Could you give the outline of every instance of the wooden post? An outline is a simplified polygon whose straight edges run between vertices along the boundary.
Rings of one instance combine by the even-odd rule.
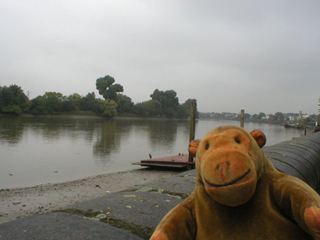
[[[318,114],[316,125],[314,131],[315,132],[319,132],[320,130],[320,114]]]
[[[307,129],[306,123],[305,122],[304,131],[304,137],[306,135]]]
[[[190,129],[189,142],[190,142],[195,139],[195,124],[196,120],[197,106],[196,99],[193,99],[191,103],[190,121]],[[189,162],[193,162],[193,157],[189,155],[189,159],[188,160]]]
[[[243,109],[241,110],[240,123],[240,127],[244,128],[244,114],[245,110]]]

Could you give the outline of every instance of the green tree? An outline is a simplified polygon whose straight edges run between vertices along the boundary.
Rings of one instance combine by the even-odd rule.
[[[95,95],[95,93],[93,92],[89,93],[86,96],[82,97],[79,103],[80,110],[87,111],[91,111],[96,112],[97,110],[98,104]]]
[[[45,100],[46,104],[50,109],[50,113],[54,113],[53,114],[57,113],[61,111],[61,107],[64,100],[65,102],[66,98],[62,93],[56,92],[45,92],[45,93],[43,96]]]
[[[307,122],[306,121],[305,119],[301,118],[300,117],[297,121],[297,123],[298,123],[300,127],[304,128],[305,127]]]
[[[182,119],[184,118],[188,118],[190,116],[191,106],[189,108],[188,105],[181,104],[183,105],[179,105],[177,109],[177,117]]]
[[[149,96],[153,99],[152,100],[160,102],[162,111],[162,113],[166,116],[170,118],[178,116],[177,115],[177,109],[179,105],[179,100],[177,96],[177,93],[173,90],[161,91],[157,89]]]
[[[117,112],[116,107],[117,109],[117,103],[115,101],[107,99],[105,100],[98,99],[100,100],[97,100],[98,105],[97,108],[97,113],[102,116],[105,117],[112,117],[116,116]]]
[[[69,95],[67,99],[68,99],[75,108],[75,110],[79,109],[80,108],[80,104],[81,98],[82,98],[80,94],[76,93]]]
[[[103,96],[106,99],[115,100],[113,101],[117,102],[117,93],[119,92],[123,92],[124,90],[122,85],[118,84],[114,84],[115,80],[114,78],[108,75],[107,75],[104,77],[98,78],[96,81],[96,89],[99,90],[99,94]]]
[[[258,119],[258,115],[257,114],[253,114],[252,117],[252,119]]]
[[[14,113],[18,113],[27,112],[31,106],[31,102],[28,98],[24,93],[21,87],[17,85],[10,85],[9,87],[3,86],[5,87],[0,87],[0,110],[1,112]]]
[[[258,114],[258,119],[262,119],[262,118],[266,117],[265,113],[261,112]]]
[[[63,102],[67,101],[67,97],[62,94],[58,92],[46,92],[44,95],[36,97],[36,98],[32,100],[32,105],[31,112],[32,114],[41,115],[52,114],[56,114],[63,111],[63,110],[68,108],[66,103]]]
[[[174,90],[160,91],[157,88],[150,96],[152,99],[153,100],[159,101],[161,104],[163,112],[164,111],[169,108],[171,107],[175,109],[176,111],[178,104],[179,106],[179,100],[177,96],[177,94]]]
[[[170,118],[176,118],[178,117],[178,113],[177,112],[173,107],[170,107],[165,110],[165,114],[168,118],[172,119]]]
[[[250,119],[251,115],[249,113],[245,113],[244,115],[244,119]]]
[[[184,103],[178,106],[178,118],[188,118],[190,116],[192,103],[193,101],[193,99],[187,99]],[[196,110],[196,118],[199,118],[199,113],[197,109]]]
[[[161,103],[158,101],[153,100],[149,100],[144,102],[135,104],[133,108],[133,112],[138,115],[146,117],[150,117],[154,116],[157,117],[161,116],[162,113],[161,108]]]
[[[118,94],[117,99],[117,105],[118,103],[117,111],[120,113],[130,113],[132,111],[134,104],[131,99],[131,98],[123,94]]]
[[[284,119],[285,118],[283,113],[281,112],[277,112],[276,111],[275,116],[278,121],[283,121]]]
[[[30,113],[36,115],[46,115],[50,113],[50,109],[49,108],[46,104],[46,102],[43,96],[37,96],[37,97],[31,100],[32,104]]]
[[[191,108],[191,104],[192,106],[193,99],[188,99],[182,104],[180,104],[190,110]]]
[[[6,105],[8,106],[3,106],[1,109],[2,112],[5,113],[13,113],[17,114],[22,113],[22,112],[21,108],[17,105]]]
[[[63,112],[71,112],[76,110],[77,108],[74,103],[69,100],[68,98],[67,100],[63,101],[60,107],[60,111]]]

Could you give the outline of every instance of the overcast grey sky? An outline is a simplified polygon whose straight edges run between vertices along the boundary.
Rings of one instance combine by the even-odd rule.
[[[303,1],[287,0],[261,1],[215,0],[208,1],[170,0],[117,0],[113,1],[101,0],[82,1],[78,0],[0,0],[0,31],[1,71],[0,86],[15,84],[21,86],[31,99],[48,91],[60,92],[65,95],[76,93],[83,95],[93,91],[100,97],[95,88],[96,79],[108,75],[113,76],[117,82],[124,87],[124,94],[130,97],[134,103],[148,100],[155,89],[164,90],[176,90],[181,104],[189,98],[197,99],[199,112],[238,112],[242,109],[249,113],[300,112],[311,114],[318,113],[318,101],[320,94],[320,1]]]

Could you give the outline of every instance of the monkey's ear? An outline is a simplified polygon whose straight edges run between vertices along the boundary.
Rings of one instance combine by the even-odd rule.
[[[194,139],[196,140],[192,140],[189,144],[188,149],[189,154],[194,157],[196,156],[196,154],[199,144],[201,140],[199,139]]]
[[[261,148],[265,145],[266,141],[266,139],[265,135],[262,131],[258,130],[254,130],[250,131],[251,136],[255,139],[259,147]]]

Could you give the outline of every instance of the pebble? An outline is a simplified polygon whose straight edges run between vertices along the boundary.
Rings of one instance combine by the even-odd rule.
[[[138,196],[134,195],[124,195],[125,198],[136,198]]]
[[[107,218],[107,215],[105,214],[100,214],[96,216],[96,218],[103,219]]]

